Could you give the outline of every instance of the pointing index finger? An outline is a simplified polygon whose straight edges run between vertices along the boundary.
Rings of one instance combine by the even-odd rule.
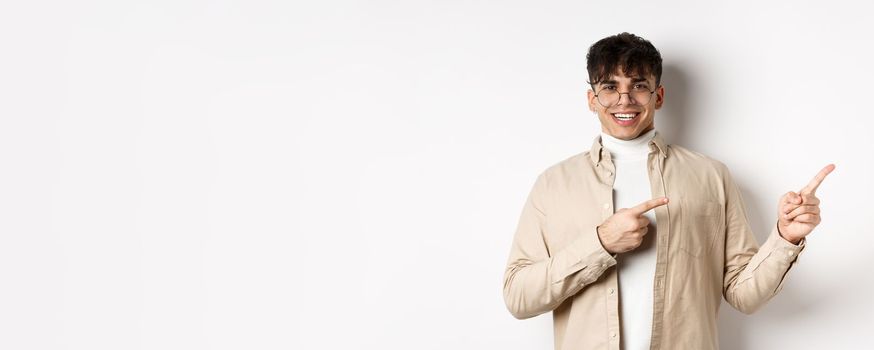
[[[808,185],[804,187],[800,192],[810,194],[815,194],[815,192],[827,175],[832,172],[835,168],[835,164],[830,164],[825,167],[810,181]]]
[[[650,210],[668,203],[668,197],[661,197],[659,198],[651,199],[644,202],[630,209],[635,215],[639,216]]]

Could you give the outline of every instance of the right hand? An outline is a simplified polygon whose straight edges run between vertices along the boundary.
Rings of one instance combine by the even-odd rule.
[[[650,210],[668,203],[668,198],[664,197],[649,200],[631,208],[624,208],[620,209],[597,227],[597,232],[600,240],[603,246],[608,252],[612,254],[628,252],[640,246],[647,231],[650,221],[642,215]]]

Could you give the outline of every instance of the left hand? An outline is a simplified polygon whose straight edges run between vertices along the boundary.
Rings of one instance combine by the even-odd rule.
[[[791,191],[785,194],[781,199],[778,208],[778,231],[784,239],[794,244],[798,244],[805,236],[809,235],[812,231],[821,221],[819,205],[820,201],[815,195],[816,190],[828,174],[836,168],[833,164],[829,164],[820,171],[810,183],[797,193]]]

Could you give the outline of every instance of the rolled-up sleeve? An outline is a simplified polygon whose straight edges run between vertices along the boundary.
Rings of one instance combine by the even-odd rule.
[[[549,208],[549,185],[546,173],[542,173],[537,179],[524,205],[517,227],[503,279],[503,293],[507,309],[517,318],[522,319],[532,317],[553,310],[567,298],[579,292],[586,286],[596,281],[607,269],[616,264],[616,259],[604,249],[597,235],[596,228],[579,233],[578,237],[562,250],[550,253],[545,239]]]

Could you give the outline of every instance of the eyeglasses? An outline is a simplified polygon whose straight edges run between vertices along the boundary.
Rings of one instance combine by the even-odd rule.
[[[656,90],[649,90],[645,84],[635,84],[629,92],[621,93],[617,90],[615,86],[610,85],[602,89],[599,93],[594,95],[602,106],[606,108],[612,107],[618,104],[622,94],[627,94],[630,100],[633,100],[635,104],[643,105],[647,104],[650,100],[655,91]]]

